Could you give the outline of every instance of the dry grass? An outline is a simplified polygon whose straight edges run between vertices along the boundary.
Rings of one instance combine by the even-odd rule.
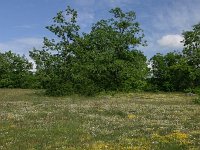
[[[198,150],[200,146],[200,106],[193,104],[193,98],[181,93],[135,93],[108,95],[101,95],[96,97],[90,98],[76,96],[57,98],[43,96],[36,91],[32,90],[10,89],[0,89],[0,149],[4,150],[25,149],[87,149],[128,149],[132,150],[169,149],[189,149]]]

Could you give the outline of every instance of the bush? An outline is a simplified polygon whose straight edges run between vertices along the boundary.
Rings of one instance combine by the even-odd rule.
[[[200,95],[200,87],[197,87],[193,89],[194,93]]]
[[[50,96],[62,96],[69,95],[73,93],[72,90],[73,92],[73,87],[71,83],[69,82],[62,82],[64,81],[53,79],[55,80],[50,81],[46,90],[46,94]]]
[[[30,71],[32,68],[32,63],[29,62],[28,59],[23,56],[21,56],[10,51],[7,52],[3,53],[0,53],[0,88],[27,88],[31,86],[29,81],[28,83],[28,79],[30,75],[31,77],[32,73]]]
[[[200,95],[198,98],[194,99],[194,104],[196,104],[200,105]]]
[[[189,88],[184,90],[185,93],[194,93],[200,95],[200,87],[196,87],[194,88]]]

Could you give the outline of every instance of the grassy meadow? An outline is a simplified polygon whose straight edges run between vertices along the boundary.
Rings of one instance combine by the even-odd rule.
[[[11,89],[0,89],[0,150],[30,150],[39,149],[43,150],[47,149],[58,150],[66,149],[72,150],[76,149],[97,150],[151,150],[153,149],[179,150],[185,149],[200,150],[200,106],[193,103],[194,96],[187,96],[182,93],[125,93],[101,95],[94,97],[87,97],[73,96],[56,98],[44,96],[41,92],[33,90]]]

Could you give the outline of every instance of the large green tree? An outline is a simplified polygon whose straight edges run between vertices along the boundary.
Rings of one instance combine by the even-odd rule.
[[[114,16],[111,19],[99,21],[93,25],[90,33],[79,35],[79,30],[80,28],[77,24],[76,20],[77,16],[77,12],[69,7],[67,9],[58,13],[56,17],[54,17],[54,25],[46,27],[57,36],[56,40],[50,40],[46,38],[44,40],[44,48],[41,50],[34,50],[29,54],[35,61],[37,65],[37,74],[43,74],[43,79],[46,83],[47,93],[55,95],[60,95],[67,94],[72,92],[90,95],[102,91],[120,91],[140,89],[145,85],[145,79],[147,72],[146,58],[141,51],[136,50],[137,46],[146,44],[146,42],[142,40],[144,36],[138,22],[135,21],[135,13],[132,11],[124,13],[120,8],[111,9],[110,13]]]
[[[199,23],[195,25],[194,25],[192,30],[191,31],[187,31],[183,32],[184,40],[184,46],[183,53],[185,57],[186,57],[188,62],[187,62],[190,67],[191,65],[192,70],[192,74],[193,78],[190,80],[193,81],[193,87],[200,86],[200,23]]]
[[[89,34],[85,34],[83,40],[78,44],[79,50],[84,53],[80,53],[81,60],[79,66],[85,67],[87,71],[88,76],[100,90],[107,90],[105,91],[113,90],[117,90],[121,91],[141,88],[144,86],[144,82],[146,75],[147,71],[146,58],[140,51],[136,50],[137,45],[146,45],[145,41],[142,41],[143,35],[139,26],[138,22],[135,21],[135,14],[133,11],[125,13],[119,8],[114,8],[110,12],[113,16],[113,18],[106,20],[101,20],[92,26],[92,30]]]
[[[47,94],[52,95],[63,95],[68,94],[74,92],[73,83],[74,82],[73,75],[75,63],[76,56],[75,58],[76,47],[72,46],[76,43],[81,39],[78,32],[80,27],[76,23],[77,16],[77,12],[73,9],[68,6],[66,10],[58,12],[56,17],[53,18],[54,23],[51,25],[46,27],[48,30],[55,34],[56,38],[51,40],[47,38],[44,38],[44,45],[42,50],[33,49],[33,51],[30,51],[30,56],[35,61],[36,65],[36,76],[40,81],[43,88],[47,89]]]

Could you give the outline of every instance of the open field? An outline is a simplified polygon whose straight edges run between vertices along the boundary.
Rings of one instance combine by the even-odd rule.
[[[180,93],[136,93],[109,95],[103,95],[93,98],[89,98],[76,96],[57,98],[44,96],[33,90],[9,89],[0,89],[0,150],[13,150],[18,149],[22,150],[33,149],[100,149],[111,149],[115,150],[120,149],[140,150],[161,149],[171,150],[176,149],[191,149],[198,150],[200,147],[200,105],[193,104],[194,97],[187,96]]]

